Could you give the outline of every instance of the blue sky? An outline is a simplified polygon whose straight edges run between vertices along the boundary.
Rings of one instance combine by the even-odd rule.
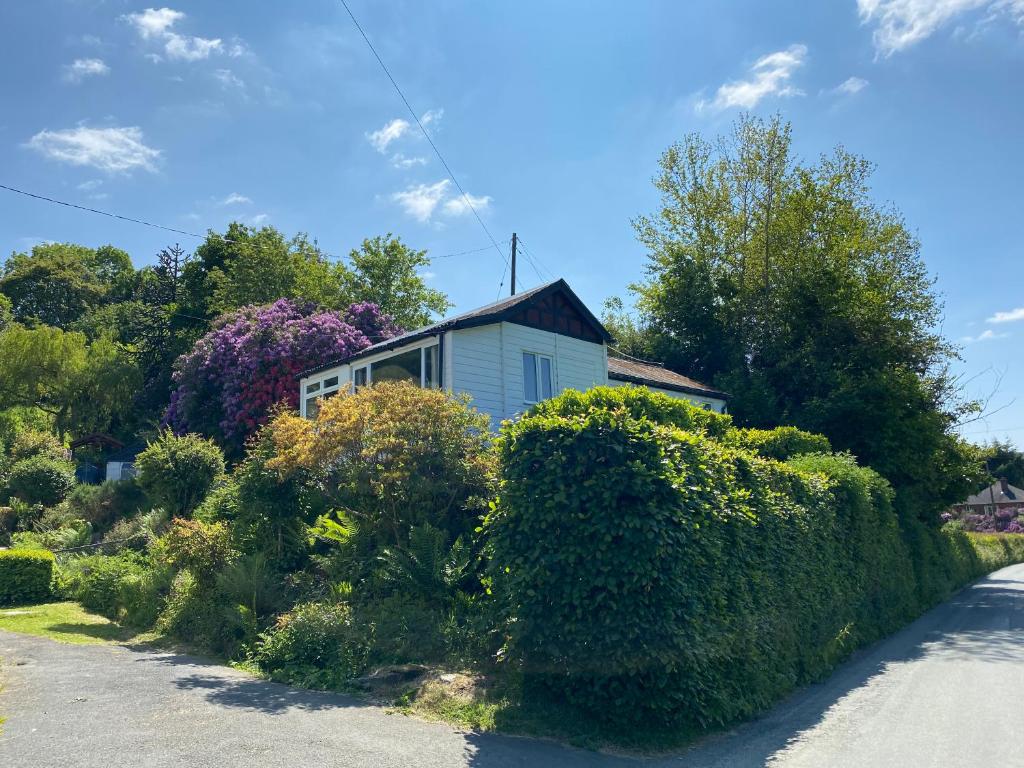
[[[962,371],[972,395],[988,397],[995,416],[963,428],[973,440],[1004,434],[1024,445],[1024,357],[1016,353],[1024,331],[1020,238],[1024,51],[1024,0],[832,0],[828,2],[455,2],[349,2],[493,234],[503,244],[515,230],[542,269],[566,278],[593,308],[642,276],[644,258],[629,221],[658,204],[651,180],[660,151],[687,132],[723,133],[741,110],[781,114],[793,122],[797,154],[811,159],[839,144],[876,162],[875,196],[898,207],[922,241],[924,256],[947,303],[943,333],[964,345]],[[331,254],[345,254],[365,237],[390,231],[439,257],[429,277],[463,309],[495,300],[504,266],[452,186],[337,0],[306,0],[300,3],[174,1],[170,8],[115,0],[39,0],[0,7],[0,183],[187,230],[221,229],[231,219],[309,233]],[[48,240],[123,246],[140,266],[171,241],[194,247],[196,240],[0,193],[0,253]],[[525,260],[519,275],[526,286],[541,280]]]

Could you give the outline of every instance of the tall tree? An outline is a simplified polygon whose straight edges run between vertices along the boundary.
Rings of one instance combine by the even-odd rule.
[[[942,311],[916,241],[897,212],[877,206],[869,196],[870,163],[839,148],[811,164],[798,163],[791,154],[791,127],[778,117],[765,121],[745,116],[730,135],[711,142],[692,134],[663,153],[655,183],[663,201],[658,213],[634,221],[639,238],[649,251],[646,280],[635,286],[647,353],[732,393],[730,409],[739,423],[757,426],[791,424],[827,435],[838,450],[850,450],[887,476],[897,486],[903,506],[929,518],[958,495],[975,478],[974,456],[950,434],[953,425],[974,406],[960,401],[947,368],[956,351],[934,330]]]
[[[104,302],[109,287],[98,274],[95,251],[83,246],[61,243],[49,243],[35,246],[30,254],[14,252],[5,264],[0,281],[0,291],[10,299],[14,316],[19,322],[54,326],[67,330],[87,313]]]
[[[427,286],[421,271],[431,264],[426,251],[413,249],[403,243],[400,238],[389,234],[364,240],[360,248],[351,251],[348,264],[342,274],[343,305],[361,302],[374,303],[385,313],[391,316],[400,327],[411,329],[430,323],[432,313],[443,314],[452,306],[445,293]]]

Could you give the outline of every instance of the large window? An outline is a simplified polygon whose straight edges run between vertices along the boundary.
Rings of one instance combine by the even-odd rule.
[[[552,359],[548,356],[538,354],[530,352],[523,352],[524,403],[535,403],[551,397],[553,393]]]
[[[422,373],[422,353],[420,349],[411,350],[380,361],[372,363],[370,375],[374,384],[387,381],[410,381],[420,385]]]

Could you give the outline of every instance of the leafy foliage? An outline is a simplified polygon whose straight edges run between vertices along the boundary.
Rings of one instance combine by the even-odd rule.
[[[162,560],[180,570],[188,571],[200,585],[206,585],[216,579],[219,573],[235,556],[235,552],[231,545],[229,530],[226,524],[221,522],[207,523],[197,520],[187,520],[178,518],[173,520],[170,530],[160,539],[157,550]]]
[[[169,432],[164,432],[136,457],[135,464],[138,474],[138,483],[153,500],[175,515],[189,515],[205,498],[218,478],[224,473],[225,465],[223,453],[213,442],[193,434],[177,436]]]
[[[634,287],[642,320],[632,325],[620,322],[635,350],[731,392],[730,410],[740,425],[766,428],[786,423],[827,437],[836,449],[850,451],[894,483],[900,513],[935,522],[940,511],[970,490],[977,470],[951,428],[975,406],[961,402],[947,366],[956,353],[936,331],[942,310],[916,239],[895,211],[877,206],[870,197],[871,164],[840,149],[810,165],[798,162],[791,153],[791,128],[778,117],[765,121],[746,116],[717,143],[692,134],[664,152],[655,182],[663,203],[655,215],[634,221],[639,239],[649,252],[647,279]]]
[[[469,408],[464,399],[453,398],[442,391],[421,388],[405,383],[383,383],[324,401],[314,421],[286,413],[279,415],[269,426],[277,454],[267,465],[287,478],[303,472],[319,485],[330,504],[358,523],[361,533],[380,546],[407,547],[410,529],[428,523],[444,533],[450,542],[474,528],[493,491],[495,482],[495,459],[489,448],[488,418]]]
[[[350,607],[339,603],[305,603],[282,615],[271,630],[263,635],[254,658],[259,667],[279,679],[314,688],[339,688],[362,672],[367,662],[369,640],[362,629],[354,624]]]
[[[611,394],[598,389],[590,393],[559,396],[519,421],[504,424],[500,440],[503,480],[501,498],[485,522],[493,587],[507,613],[508,651],[531,680],[561,692],[578,705],[614,718],[706,725],[731,721],[762,709],[796,685],[820,677],[853,648],[881,636],[943,596],[977,569],[967,557],[958,555],[942,535],[911,520],[909,534],[900,528],[888,482],[847,455],[803,454],[784,464],[729,445],[749,435],[721,440],[648,418],[661,410],[663,396],[641,391],[631,411],[610,403]]]
[[[758,429],[737,429],[730,432],[727,438],[728,442],[763,457],[783,461],[803,454],[830,453],[832,449],[828,439],[822,435],[814,434],[792,427],[778,427],[770,430]]]
[[[7,480],[7,489],[10,494],[30,504],[54,505],[63,500],[73,487],[75,482],[73,466],[66,460],[53,458],[43,455],[37,455],[17,461],[11,468]]]
[[[165,419],[178,433],[190,430],[220,439],[230,452],[240,452],[245,439],[269,418],[273,407],[279,403],[294,408],[298,401],[295,374],[314,364],[351,355],[371,344],[366,334],[384,336],[398,331],[389,320],[367,305],[352,306],[347,314],[318,310],[315,305],[279,300],[270,305],[245,307],[220,319],[214,329],[199,340],[193,350],[178,360],[174,377],[177,387]]]
[[[50,596],[54,576],[55,558],[51,552],[44,550],[13,549],[0,551],[0,605],[13,605],[45,602]]]

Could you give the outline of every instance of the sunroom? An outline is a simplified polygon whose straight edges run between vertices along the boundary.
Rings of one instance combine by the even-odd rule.
[[[315,377],[305,378],[303,398],[300,408],[303,417],[315,418],[319,410],[320,401],[331,397],[343,391],[350,392],[359,387],[374,383],[406,381],[425,388],[439,388],[441,384],[440,359],[440,342],[438,336],[362,358],[357,357],[348,362],[318,373]]]

